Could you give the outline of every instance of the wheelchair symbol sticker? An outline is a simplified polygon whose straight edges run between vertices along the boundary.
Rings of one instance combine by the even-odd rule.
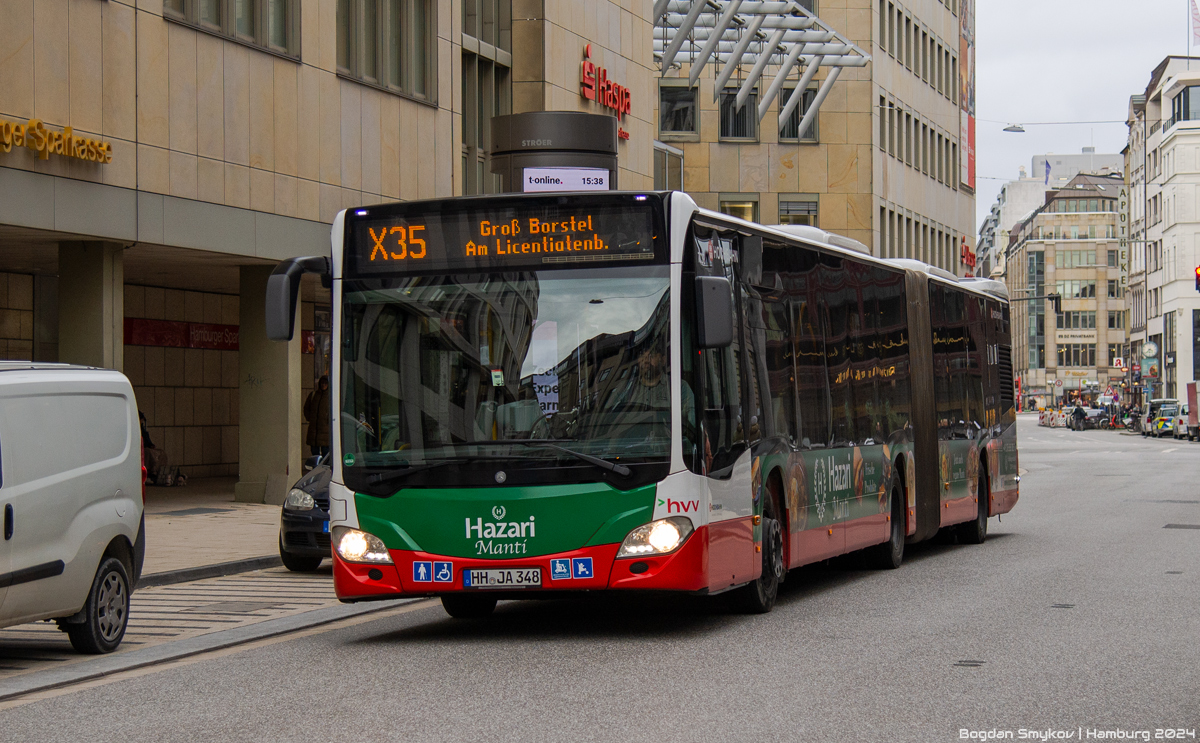
[[[551,580],[563,580],[572,578],[569,559],[551,559]]]
[[[433,562],[433,582],[448,583],[453,582],[453,571],[451,562]]]

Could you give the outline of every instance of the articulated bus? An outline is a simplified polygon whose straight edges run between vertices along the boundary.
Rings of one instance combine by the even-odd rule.
[[[898,568],[907,544],[950,533],[961,542],[983,543],[989,517],[1010,511],[1019,495],[1008,300],[1002,283],[962,278],[913,260],[877,260],[822,230],[769,228],[699,208],[685,193],[591,193],[456,198],[370,206],[341,212],[332,227],[332,256],[285,260],[268,280],[267,335],[291,339],[301,274],[323,273],[333,298],[331,530],[336,594],[344,601],[437,595],[454,618],[487,616],[500,599],[526,599],[602,590],[725,593],[745,612],[769,612],[788,570],[860,549],[879,568]]]

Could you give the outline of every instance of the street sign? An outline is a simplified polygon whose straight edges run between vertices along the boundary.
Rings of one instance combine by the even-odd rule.
[[[1061,380],[1056,380],[1055,382],[1055,386],[1058,387],[1062,387],[1063,385],[1063,381]]]

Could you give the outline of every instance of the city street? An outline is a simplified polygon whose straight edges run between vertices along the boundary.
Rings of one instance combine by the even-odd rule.
[[[719,601],[604,596],[570,601],[503,603],[490,620],[452,620],[435,601],[371,605],[382,611],[0,702],[0,739],[15,741],[340,741],[603,740],[610,741],[787,740],[838,741],[948,741],[986,731],[1068,732],[1087,741],[1089,731],[1149,731],[1200,727],[1200,624],[1196,601],[1200,569],[1200,444],[1107,432],[1039,428],[1033,415],[1019,421],[1021,501],[1002,523],[992,518],[984,546],[926,544],[911,547],[898,572],[864,571],[849,557],[791,573],[772,614],[734,615]]]

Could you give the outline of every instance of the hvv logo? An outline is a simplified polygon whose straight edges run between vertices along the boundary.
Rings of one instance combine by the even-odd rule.
[[[698,512],[699,508],[699,500],[678,501],[670,498],[666,499],[667,513],[677,513]],[[660,506],[662,504],[660,499]]]

